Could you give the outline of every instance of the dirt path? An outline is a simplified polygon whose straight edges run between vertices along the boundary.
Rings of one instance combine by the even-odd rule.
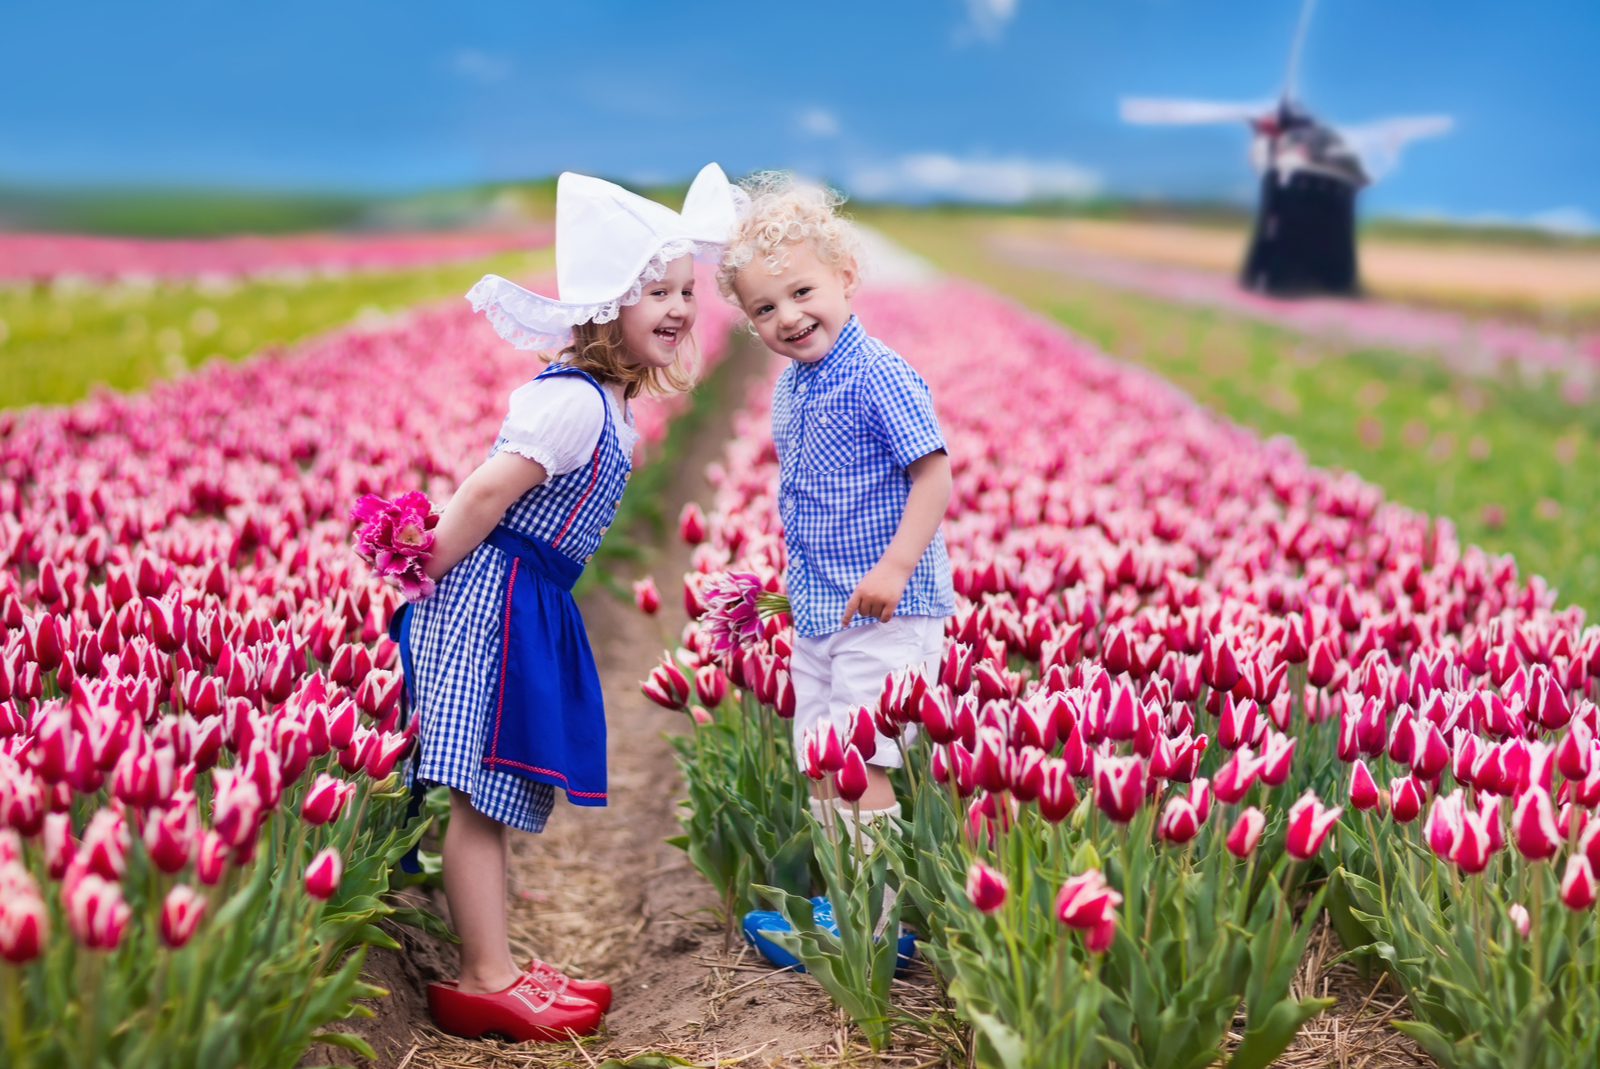
[[[372,1001],[373,1019],[354,1019],[337,1026],[362,1034],[381,1055],[376,1063],[324,1047],[315,1048],[302,1065],[354,1063],[361,1069],[467,1066],[582,1065],[647,1049],[756,1065],[807,1053],[820,1062],[838,1058],[838,1018],[817,986],[791,973],[768,978],[771,968],[738,945],[726,954],[714,893],[679,850],[663,841],[680,830],[673,813],[682,789],[666,735],[686,730],[683,715],[662,709],[642,697],[637,682],[663,649],[676,647],[684,624],[679,577],[689,566],[689,550],[673,536],[639,569],[654,575],[666,602],[656,619],[599,589],[581,603],[608,704],[610,806],[579,809],[559,798],[545,835],[514,834],[510,889],[513,947],[582,976],[610,981],[617,993],[603,1036],[582,1053],[573,1045],[516,1045],[458,1040],[435,1031],[427,1018],[425,984],[455,974],[455,948],[408,929],[393,930],[405,952],[375,951],[369,957],[368,978],[390,990],[389,998]],[[662,510],[671,520],[689,499],[708,505],[713,495],[703,473],[731,433],[731,416],[763,369],[765,351],[753,345],[732,356],[708,387],[718,390],[715,404],[679,461]],[[447,917],[443,895],[432,895],[429,904]]]

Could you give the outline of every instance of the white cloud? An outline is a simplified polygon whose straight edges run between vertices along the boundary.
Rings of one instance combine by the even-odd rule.
[[[907,155],[890,164],[859,169],[850,178],[855,193],[868,198],[904,196],[915,199],[936,198],[999,203],[1017,203],[1031,200],[1088,197],[1102,188],[1102,176],[1087,168],[1065,161],[1034,161],[1019,157],[1004,159],[959,159],[939,152]]]
[[[966,0],[969,18],[969,29],[985,40],[998,41],[1016,12],[1018,0]]]
[[[493,84],[507,81],[515,71],[511,60],[468,47],[460,47],[453,51],[449,58],[450,69],[458,76],[485,84]]]
[[[1559,234],[1575,236],[1592,234],[1600,229],[1600,224],[1587,210],[1574,206],[1564,206],[1537,213],[1530,217],[1529,221],[1533,226]]]
[[[830,137],[838,134],[840,127],[837,117],[831,112],[821,107],[813,107],[802,112],[799,117],[800,128],[807,133],[819,137]]]

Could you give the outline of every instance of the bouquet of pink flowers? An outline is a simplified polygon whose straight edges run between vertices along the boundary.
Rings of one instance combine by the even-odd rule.
[[[705,609],[702,625],[709,638],[709,645],[719,658],[752,645],[762,637],[762,626],[764,619],[789,611],[788,599],[785,595],[769,591],[760,576],[747,572],[721,573],[708,578],[701,592]]]
[[[372,494],[362,496],[350,510],[350,517],[359,524],[355,532],[355,552],[372,566],[376,574],[399,589],[408,601],[416,601],[434,594],[435,583],[423,570],[435,544],[434,528],[439,518],[423,492],[413,491],[401,495],[391,502]]]

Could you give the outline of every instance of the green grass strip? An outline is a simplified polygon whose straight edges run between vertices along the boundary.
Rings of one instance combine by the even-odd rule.
[[[460,296],[485,272],[514,277],[552,268],[553,252],[541,249],[403,270],[324,276],[315,274],[214,285],[187,283],[17,285],[0,289],[0,409],[39,403],[69,403],[85,396],[92,384],[102,383],[119,390],[136,390],[158,377],[171,376],[212,357],[237,358],[269,346],[290,344],[361,317],[374,318],[423,302]]]

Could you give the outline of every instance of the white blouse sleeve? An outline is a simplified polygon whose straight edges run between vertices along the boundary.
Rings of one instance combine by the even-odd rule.
[[[580,377],[564,375],[530,382],[515,390],[510,396],[509,413],[499,432],[505,441],[501,448],[538,462],[552,478],[566,474],[589,462],[603,432],[606,403],[594,386]]]

